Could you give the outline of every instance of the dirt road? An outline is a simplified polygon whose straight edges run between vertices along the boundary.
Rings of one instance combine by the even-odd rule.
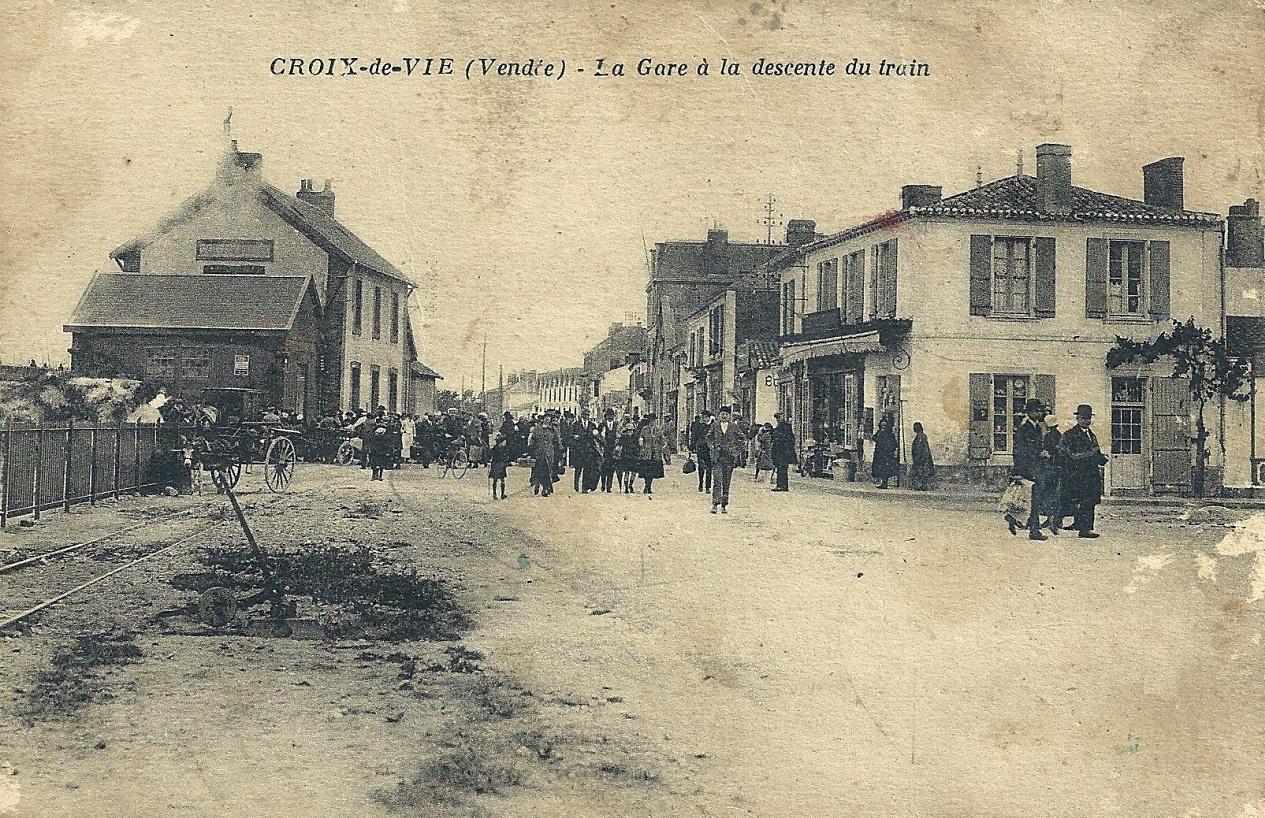
[[[206,635],[161,625],[157,615],[197,596],[171,580],[208,569],[197,548],[158,559],[44,615],[34,633],[0,641],[0,681],[11,694],[0,715],[1,815],[551,815],[1248,816],[1265,809],[1265,720],[1260,716],[1262,601],[1253,598],[1260,551],[1223,544],[1229,528],[1188,524],[1161,510],[1104,513],[1101,541],[1011,539],[984,510],[832,495],[812,487],[779,496],[737,477],[730,515],[713,516],[685,478],[672,475],[651,499],[640,495],[533,498],[512,473],[513,498],[493,503],[479,474],[458,482],[407,468],[374,485],[355,469],[304,467],[298,494],[251,518],[271,554],[321,547],[358,548],[442,582],[472,619],[457,641],[308,640]],[[152,499],[62,517],[0,537],[0,553],[51,547],[118,526],[148,508],[173,509],[200,501]],[[32,693],[59,653],[87,662],[93,682],[65,713],[32,712]],[[76,646],[74,635],[105,633],[143,654],[104,661],[99,642]],[[310,604],[299,615],[331,617],[329,605]],[[241,541],[227,526],[206,544]]]

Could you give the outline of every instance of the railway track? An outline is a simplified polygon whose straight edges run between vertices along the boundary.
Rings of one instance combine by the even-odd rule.
[[[184,510],[160,517],[137,521],[91,539],[21,558],[0,566],[0,632],[4,632],[65,600],[154,558],[200,538],[215,529],[236,522],[230,517],[208,520],[209,516],[223,507],[215,505]],[[258,511],[307,492],[295,492],[247,505],[245,512]]]

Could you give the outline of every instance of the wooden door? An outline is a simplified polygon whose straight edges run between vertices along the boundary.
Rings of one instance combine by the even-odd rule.
[[[1193,426],[1190,416],[1190,397],[1188,384],[1185,380],[1162,377],[1151,378],[1151,436],[1151,485],[1154,492],[1189,493],[1192,487],[1192,446]]]

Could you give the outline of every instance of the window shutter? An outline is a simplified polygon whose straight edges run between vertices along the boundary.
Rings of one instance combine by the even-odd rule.
[[[865,252],[858,252],[851,256],[852,263],[848,264],[847,279],[848,296],[847,301],[847,319],[849,323],[860,323],[864,321],[864,287],[865,265]]]
[[[1047,374],[1037,374],[1034,378],[1034,396],[1044,404],[1050,407],[1051,411],[1056,411],[1056,395],[1055,376]]]
[[[992,279],[991,267],[992,263],[992,238],[988,235],[972,235],[970,239],[970,315],[991,315]]]
[[[1170,244],[1166,241],[1153,241],[1148,244],[1150,267],[1149,298],[1151,318],[1158,320],[1167,320],[1171,314],[1170,301]]]
[[[1035,313],[1038,318],[1055,317],[1056,291],[1056,271],[1055,239],[1051,237],[1037,237],[1035,241]]]
[[[968,458],[973,461],[981,461],[988,460],[992,453],[991,433],[989,412],[993,377],[986,373],[970,373],[969,378],[970,420],[968,442]]]
[[[888,243],[888,250],[884,255],[884,283],[883,287],[884,303],[881,309],[881,317],[896,318],[897,292],[898,246],[898,239],[891,239]]]
[[[1090,318],[1104,318],[1107,313],[1108,249],[1108,243],[1106,239],[1089,238],[1086,247],[1086,316]]]

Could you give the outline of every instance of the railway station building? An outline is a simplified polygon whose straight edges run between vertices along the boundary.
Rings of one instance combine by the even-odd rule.
[[[438,377],[418,362],[407,303],[415,282],[335,218],[335,194],[328,180],[320,190],[306,178],[293,196],[263,180],[261,154],[240,151],[235,140],[229,141],[211,186],[188,200],[145,234],[123,244],[110,254],[119,271],[94,275],[64,330],[72,334],[72,368],[94,376],[129,376],[166,387],[171,394],[214,403],[228,415],[245,416],[270,406],[310,415],[382,405],[395,412],[407,411],[427,389],[412,379]]]

